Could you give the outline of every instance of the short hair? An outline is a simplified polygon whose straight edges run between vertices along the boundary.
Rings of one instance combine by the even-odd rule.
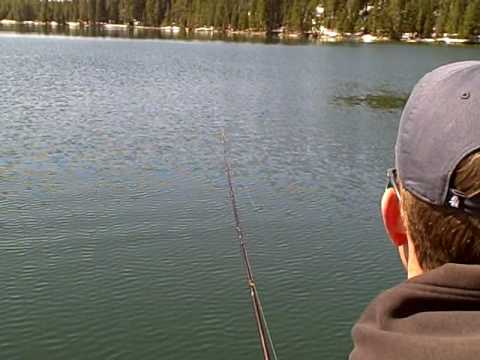
[[[414,245],[419,263],[423,270],[428,271],[447,263],[474,264],[480,264],[480,218],[459,212],[455,212],[442,207],[429,204],[418,198],[403,188],[401,194],[402,211],[410,238]],[[457,167],[452,177],[452,186],[461,191],[468,197],[480,194],[480,152],[476,152],[463,159]]]

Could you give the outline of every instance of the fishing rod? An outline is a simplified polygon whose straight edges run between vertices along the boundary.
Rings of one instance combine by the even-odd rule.
[[[240,223],[236,200],[230,163],[228,157],[225,134],[224,129],[222,132],[222,142],[224,150],[224,166],[229,188],[229,195],[232,208],[235,225],[235,230],[240,244],[240,248],[246,274],[248,288],[250,289],[250,295],[258,333],[259,338],[264,360],[277,360],[277,356],[275,350],[263,309],[257,289],[253,272],[247,249],[245,236]]]

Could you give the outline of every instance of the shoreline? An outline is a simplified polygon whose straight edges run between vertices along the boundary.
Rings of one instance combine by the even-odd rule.
[[[77,30],[93,28],[108,31],[125,31],[136,30],[157,31],[164,35],[177,36],[185,35],[202,36],[223,36],[228,37],[239,36],[247,38],[276,38],[282,40],[306,40],[335,43],[350,42],[370,43],[391,42],[396,42],[424,44],[445,44],[449,45],[466,44],[480,44],[480,38],[472,39],[458,38],[456,34],[444,34],[440,37],[424,38],[412,36],[412,34],[402,34],[401,39],[393,39],[389,37],[360,33],[353,34],[349,33],[339,33],[334,30],[322,28],[319,30],[314,30],[303,33],[287,31],[282,28],[274,30],[268,35],[266,31],[250,30],[242,30],[228,29],[222,30],[216,29],[212,26],[204,26],[191,29],[187,28],[182,28],[176,25],[166,26],[145,26],[138,23],[128,24],[97,23],[93,24],[86,22],[68,22],[61,24],[54,21],[49,22],[35,21],[20,21],[4,19],[0,21],[0,27],[23,26],[37,28],[49,28],[53,29],[62,28],[67,28],[70,30]]]

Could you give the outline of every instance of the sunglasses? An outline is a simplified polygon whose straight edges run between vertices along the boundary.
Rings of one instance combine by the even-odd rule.
[[[398,183],[398,174],[396,169],[395,168],[391,168],[387,170],[387,177],[388,181],[387,182],[386,189],[393,188],[396,194],[398,199],[400,199],[401,198]]]

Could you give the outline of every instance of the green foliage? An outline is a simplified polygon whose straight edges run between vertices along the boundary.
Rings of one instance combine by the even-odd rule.
[[[191,28],[207,26],[213,26],[218,29],[231,29],[265,31],[270,32],[283,26],[288,31],[306,32],[317,29],[321,26],[347,33],[362,32],[399,38],[405,33],[411,33],[417,36],[428,37],[435,33],[441,37],[445,32],[467,37],[478,35],[480,31],[480,0],[66,0],[62,1],[44,0],[0,0],[0,19],[7,18],[21,21],[30,20],[55,21],[62,23],[69,21],[127,23],[138,21],[149,26],[172,25]],[[317,7],[323,9],[318,14]]]
[[[479,22],[480,16],[480,0],[473,0],[469,2],[469,3],[466,9],[462,26],[461,32],[462,36],[478,35],[480,31],[480,26]]]
[[[356,28],[361,15],[361,11],[364,7],[366,2],[359,0],[347,0],[346,5],[340,15],[338,23],[338,29],[343,32],[351,33],[360,30]]]
[[[427,37],[431,36],[432,31],[434,22],[433,17],[433,13],[432,0],[419,0],[417,21],[416,26],[416,31],[419,35],[423,37]]]
[[[88,21],[89,19],[88,4],[88,0],[79,0],[79,18],[77,18],[81,21]]]
[[[449,13],[447,21],[446,29],[448,33],[458,33],[462,24],[463,20],[463,16],[466,4],[466,0],[452,0],[450,4]]]
[[[98,0],[88,0],[88,18],[90,22],[95,22],[96,20],[96,1]]]
[[[106,0],[96,0],[95,19],[96,22],[106,22],[107,18]]]
[[[50,21],[51,19],[50,7],[49,0],[43,0],[40,7],[41,8],[40,13],[40,18],[42,22]]]

